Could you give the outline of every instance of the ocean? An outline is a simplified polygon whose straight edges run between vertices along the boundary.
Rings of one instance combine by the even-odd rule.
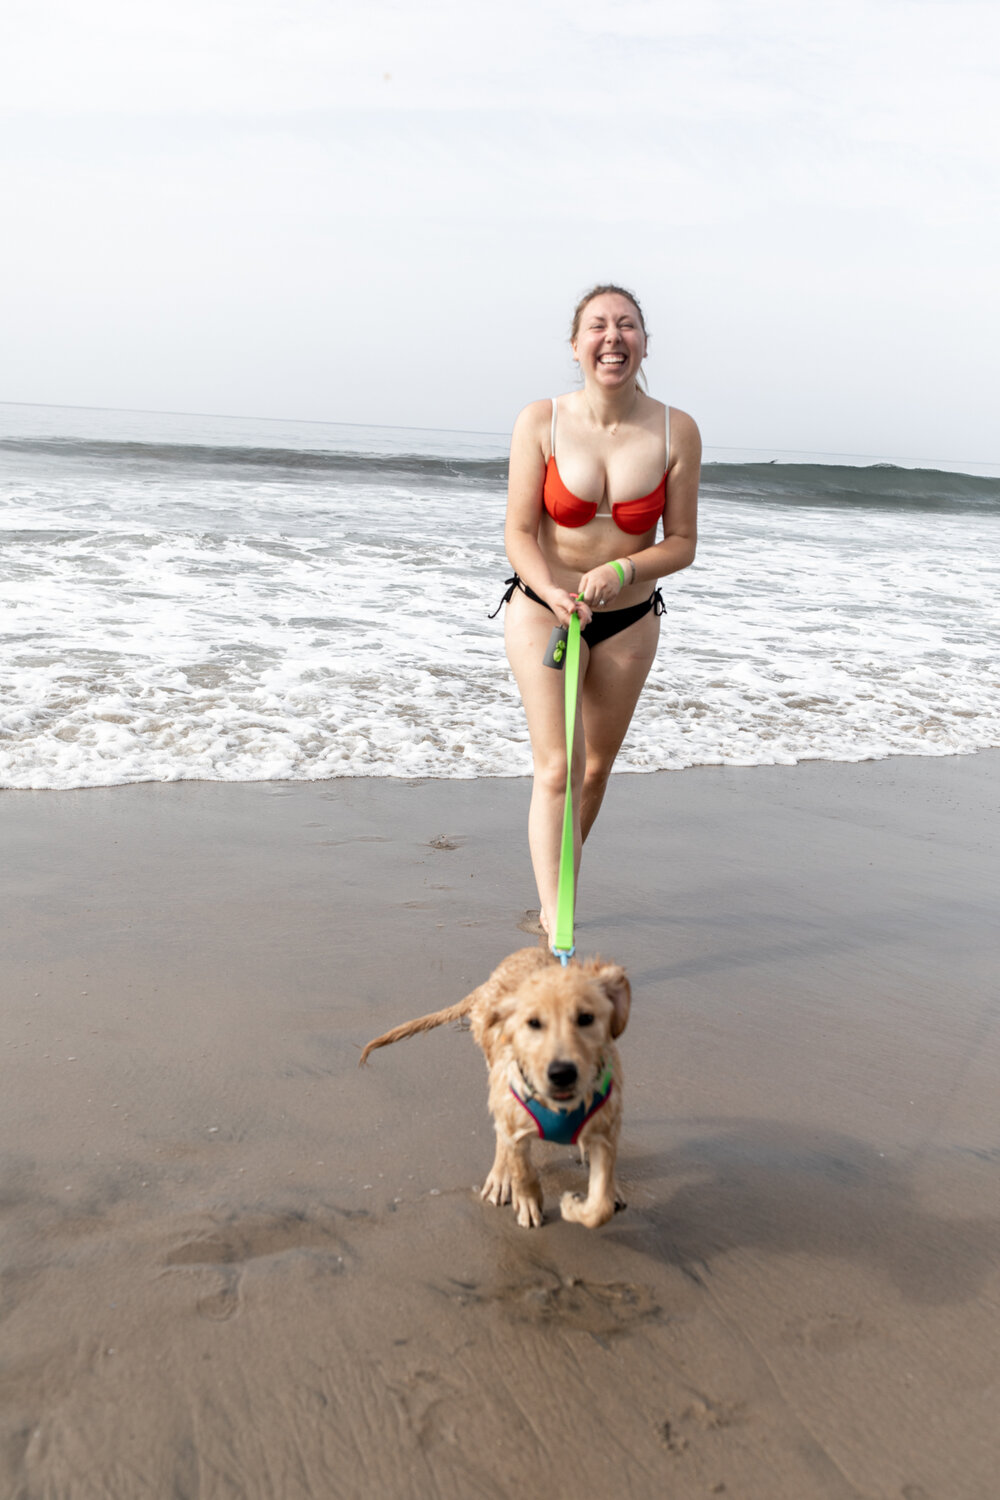
[[[0,787],[28,789],[92,787],[147,781],[510,776],[530,773],[528,734],[503,649],[502,616],[489,620],[510,570],[502,551],[507,439],[499,435],[5,404],[0,416]],[[630,771],[968,753],[1000,745],[1000,466],[980,472],[841,456],[709,451],[703,474],[699,553],[694,567],[668,580],[659,652],[617,766]]]

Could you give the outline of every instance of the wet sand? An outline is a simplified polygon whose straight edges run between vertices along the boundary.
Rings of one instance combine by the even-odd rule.
[[[617,776],[585,860],[577,944],[626,964],[635,987],[632,1020],[621,1047],[627,1077],[621,1172],[630,1207],[597,1233],[551,1218],[559,1189],[582,1180],[567,1148],[550,1148],[545,1227],[528,1232],[475,1196],[492,1151],[482,1062],[469,1036],[447,1029],[357,1062],[360,1045],[393,1023],[459,998],[526,937],[516,926],[532,896],[524,837],[526,781],[146,786],[76,793],[0,793],[2,1225],[0,1327],[0,1495],[14,1499],[409,1500],[528,1496],[727,1497],[731,1500],[993,1500],[1000,1453],[1000,1047],[996,969],[998,752],[969,757]]]

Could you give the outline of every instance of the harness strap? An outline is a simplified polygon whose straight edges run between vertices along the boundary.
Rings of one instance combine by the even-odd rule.
[[[613,1068],[604,1066],[600,1080],[592,1094],[590,1106],[583,1100],[572,1110],[548,1108],[535,1096],[521,1078],[524,1093],[519,1093],[512,1083],[508,1083],[510,1092],[532,1120],[540,1138],[559,1144],[576,1144],[584,1127],[607,1102],[613,1092]]]

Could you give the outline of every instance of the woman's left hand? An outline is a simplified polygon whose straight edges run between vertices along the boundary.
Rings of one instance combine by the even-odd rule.
[[[591,570],[581,577],[577,592],[583,595],[584,601],[592,608],[599,608],[612,602],[622,590],[623,583],[616,568],[610,562]]]

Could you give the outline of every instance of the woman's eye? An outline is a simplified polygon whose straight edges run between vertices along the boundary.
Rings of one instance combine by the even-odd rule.
[[[577,1014],[577,1025],[581,1027],[590,1027],[594,1022],[594,1014],[585,1012]]]
[[[528,1019],[527,1024],[530,1028],[538,1030],[542,1029],[542,1023],[536,1016]]]

